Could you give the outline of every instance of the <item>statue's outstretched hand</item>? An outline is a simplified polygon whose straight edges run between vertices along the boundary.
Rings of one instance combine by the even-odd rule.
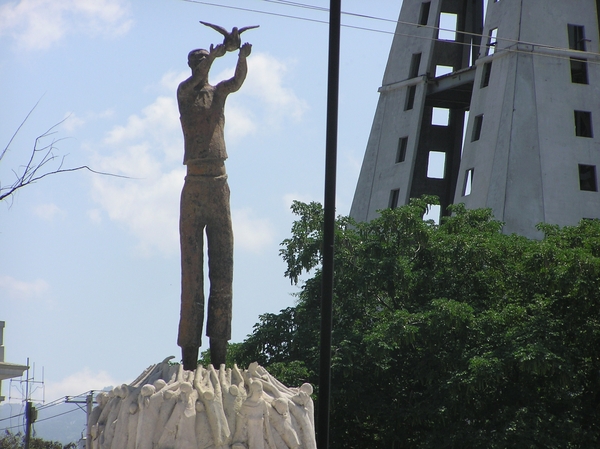
[[[245,57],[249,56],[251,52],[252,46],[250,43],[245,43],[241,46],[239,55]]]
[[[226,52],[226,48],[223,44],[219,44],[215,46],[214,47],[212,43],[210,46],[210,55],[216,57],[220,57],[224,56]]]

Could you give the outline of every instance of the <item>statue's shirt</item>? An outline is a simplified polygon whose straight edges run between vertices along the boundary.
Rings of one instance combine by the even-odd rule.
[[[226,96],[216,87],[207,84],[202,87],[196,87],[189,94],[178,93],[178,99],[181,123],[184,136],[184,165],[198,165],[212,161],[224,161],[227,157],[224,135],[224,126],[225,122],[224,111]]]

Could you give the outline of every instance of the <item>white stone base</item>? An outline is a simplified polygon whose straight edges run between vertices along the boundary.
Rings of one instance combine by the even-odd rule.
[[[304,384],[298,388],[287,388],[256,363],[251,364],[247,370],[227,369],[222,365],[218,372],[211,364],[206,368],[199,365],[196,371],[184,371],[182,365],[168,363],[171,357],[158,364],[150,366],[130,385],[124,384],[107,393],[100,393],[96,399],[98,404],[93,410],[88,423],[94,449],[298,449],[316,449],[314,426],[314,406],[310,396],[313,390],[311,384]]]

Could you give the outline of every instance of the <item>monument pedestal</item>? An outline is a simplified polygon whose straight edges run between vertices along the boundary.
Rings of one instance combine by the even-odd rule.
[[[97,405],[90,416],[88,424],[92,438],[92,448],[97,449],[307,449],[316,449],[314,426],[314,408],[311,396],[313,389],[309,383],[296,388],[286,387],[255,362],[243,371],[238,368],[228,369],[223,365],[216,371],[211,364],[206,368],[199,365],[195,371],[185,371],[182,365],[169,363],[170,358],[149,367],[129,385],[124,384],[97,396]]]

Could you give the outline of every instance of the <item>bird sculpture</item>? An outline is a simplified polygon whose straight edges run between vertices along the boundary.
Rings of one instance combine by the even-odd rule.
[[[245,31],[251,29],[260,27],[259,25],[255,26],[248,26],[238,29],[237,27],[233,27],[232,31],[229,32],[220,26],[201,21],[199,22],[204,25],[212,28],[224,36],[223,46],[224,44],[226,51],[234,51],[240,48],[241,44],[241,39],[240,35]]]

